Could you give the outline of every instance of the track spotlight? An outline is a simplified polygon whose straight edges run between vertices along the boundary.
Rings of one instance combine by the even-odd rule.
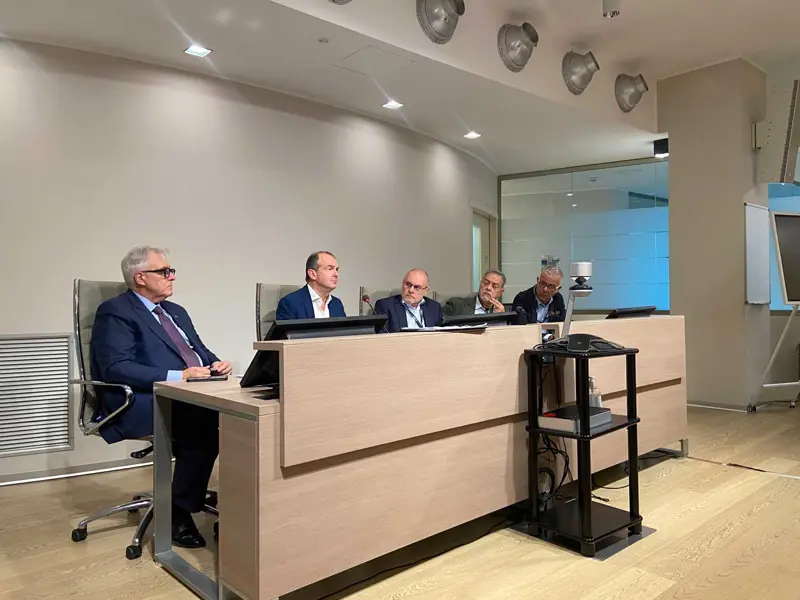
[[[451,39],[456,29],[459,17],[463,16],[465,11],[464,0],[417,0],[416,12],[418,21],[423,31],[432,42],[439,44],[445,44]]]
[[[567,52],[564,56],[562,62],[562,76],[567,87],[574,95],[580,95],[588,86],[592,79],[594,73],[600,69],[599,65],[591,51],[584,54],[580,54],[573,52]]]
[[[498,32],[497,44],[500,57],[505,66],[513,72],[519,72],[523,70],[538,44],[539,38],[537,31],[530,23],[525,22],[520,25],[503,24]]]
[[[621,13],[621,0],[602,0],[602,5],[603,17],[608,18],[613,18],[619,16]]]
[[[639,102],[645,92],[650,90],[643,76],[640,74],[634,77],[626,74],[621,74],[617,76],[615,83],[615,96],[618,104],[621,110],[626,113],[630,112]]]

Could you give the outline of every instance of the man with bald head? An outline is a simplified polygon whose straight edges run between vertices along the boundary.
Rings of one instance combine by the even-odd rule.
[[[440,303],[424,295],[429,289],[429,276],[423,269],[413,269],[404,276],[401,286],[401,294],[378,300],[375,305],[375,313],[385,315],[389,318],[383,332],[396,332],[406,329],[417,329],[438,326],[442,320],[442,309]]]

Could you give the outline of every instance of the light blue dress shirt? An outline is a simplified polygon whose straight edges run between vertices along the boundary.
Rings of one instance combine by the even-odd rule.
[[[538,297],[534,292],[537,302],[536,317],[537,315],[537,323],[542,323],[546,322],[549,312],[549,308],[552,302],[552,298],[545,304],[541,302],[541,301]]]
[[[135,292],[134,293],[141,301],[145,307],[157,322],[161,323],[159,317],[153,311],[157,305],[148,299]],[[168,370],[167,379],[166,381],[179,381],[183,379],[183,375],[182,371],[176,370]],[[185,333],[174,321],[167,311],[163,312],[170,320],[179,332],[191,349],[192,346]],[[202,360],[196,352],[200,365],[204,364]]]
[[[426,300],[423,299],[415,308],[403,301],[402,302],[407,313],[406,317],[408,329],[419,329],[419,324],[410,315],[414,315],[424,328],[425,326],[424,316],[422,312],[422,306]]]

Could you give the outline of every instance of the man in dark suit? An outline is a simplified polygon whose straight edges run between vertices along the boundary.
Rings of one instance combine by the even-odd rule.
[[[444,316],[454,316],[478,314],[487,314],[505,311],[505,307],[499,300],[503,293],[506,280],[505,276],[500,270],[490,269],[483,275],[478,294],[466,297],[455,297],[448,300],[442,308]]]
[[[419,329],[425,327],[433,327],[439,325],[442,319],[442,308],[438,302],[423,295],[429,290],[429,279],[427,273],[421,269],[413,269],[407,273],[403,280],[401,288],[401,294],[378,300],[375,305],[375,314],[387,315],[388,319],[383,332],[397,332],[404,328]]]
[[[332,253],[325,251],[319,251],[310,255],[306,262],[306,286],[281,298],[276,311],[276,320],[346,317],[342,302],[331,294],[337,286],[339,277],[339,268],[336,258]]]
[[[517,294],[512,305],[514,309],[521,307],[525,310],[529,323],[563,322],[565,318],[565,305],[563,297],[560,292],[563,273],[557,265],[551,265],[543,268],[534,286]]]
[[[230,363],[221,360],[207,348],[199,337],[187,312],[180,306],[166,300],[172,295],[175,270],[170,266],[164,249],[141,246],[131,249],[122,260],[123,275],[129,290],[121,295],[103,302],[97,310],[91,338],[91,365],[93,375],[102,381],[129,385],[134,393],[133,404],[112,423],[101,430],[102,437],[110,443],[153,435],[153,383],[208,377],[212,374],[228,375],[232,370]],[[176,546],[194,548],[206,546],[190,514],[202,510],[209,480],[218,452],[218,414],[208,409],[176,401],[172,408],[173,452],[176,458],[173,480],[172,539]],[[122,406],[124,399],[123,395],[100,388],[101,413],[107,414]]]

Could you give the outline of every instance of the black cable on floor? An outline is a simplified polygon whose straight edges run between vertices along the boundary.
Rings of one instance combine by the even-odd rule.
[[[678,458],[678,456],[666,451],[660,450],[654,450],[638,457],[638,461],[654,460],[661,458]],[[621,486],[601,486],[596,484],[595,476],[592,474],[592,485],[593,489],[617,490],[628,489],[629,483]],[[624,473],[628,476],[630,472],[629,465],[624,466]],[[598,497],[598,500],[609,501]]]

